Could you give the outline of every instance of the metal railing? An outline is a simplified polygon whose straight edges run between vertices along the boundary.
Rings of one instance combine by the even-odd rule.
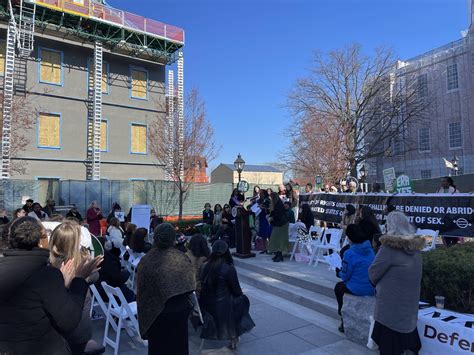
[[[82,3],[71,0],[28,0],[28,2],[60,11],[73,14],[103,22],[107,22],[112,24],[121,26],[132,31],[141,32],[166,39],[172,41],[184,44],[184,30],[180,28],[124,11],[87,0],[83,0]]]

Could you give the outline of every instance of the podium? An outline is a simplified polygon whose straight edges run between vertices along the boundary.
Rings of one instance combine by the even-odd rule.
[[[255,253],[251,253],[251,242],[252,236],[249,223],[249,216],[252,213],[241,207],[237,208],[237,214],[235,220],[235,231],[236,251],[232,255],[238,258],[245,258],[256,257]]]

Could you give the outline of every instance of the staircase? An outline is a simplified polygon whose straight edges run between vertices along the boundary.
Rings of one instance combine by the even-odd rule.
[[[12,116],[14,81],[15,55],[15,46],[16,28],[14,21],[10,21],[8,25],[7,36],[6,51],[3,94],[2,111],[3,122],[2,127],[2,147],[1,151],[2,155],[1,176],[2,179],[10,179],[11,148]]]
[[[25,6],[24,1],[20,1],[20,9],[19,34],[19,57],[28,57],[33,50],[34,46],[35,17],[36,5],[34,2],[31,7]]]
[[[234,263],[237,269],[239,280],[244,283],[281,298],[320,313],[334,319],[339,320],[340,318],[337,313],[337,303],[334,294],[333,288],[337,280],[333,272],[328,270],[327,265],[319,265],[316,267],[304,265],[300,263],[285,261],[281,263],[272,263],[270,256],[257,256],[257,258],[247,259],[240,259],[234,258]]]

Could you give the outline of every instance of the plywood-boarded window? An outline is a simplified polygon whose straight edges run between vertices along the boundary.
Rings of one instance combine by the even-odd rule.
[[[58,85],[62,85],[62,53],[60,52],[45,49],[41,48],[39,51],[40,61],[40,67],[39,71],[40,79],[39,77],[40,82]]]
[[[102,73],[102,86],[101,84],[103,94],[108,94],[109,92],[109,65],[107,62],[103,62]],[[88,78],[89,88],[93,89],[94,83],[94,64],[92,59],[89,59],[88,68]]]
[[[147,154],[147,127],[144,125],[136,124],[132,124],[131,127],[131,153],[136,154]]]
[[[61,144],[61,116],[58,114],[44,113],[40,113],[38,123],[38,147],[45,148],[50,148],[59,149]]]
[[[5,69],[5,65],[6,47],[6,41],[0,41],[0,75],[4,75]]]
[[[107,151],[108,149],[108,140],[107,142],[108,136],[108,124],[106,120],[102,120],[104,121],[101,121],[101,151]]]
[[[131,69],[131,97],[141,99],[147,99],[148,74],[146,71],[137,69]]]

